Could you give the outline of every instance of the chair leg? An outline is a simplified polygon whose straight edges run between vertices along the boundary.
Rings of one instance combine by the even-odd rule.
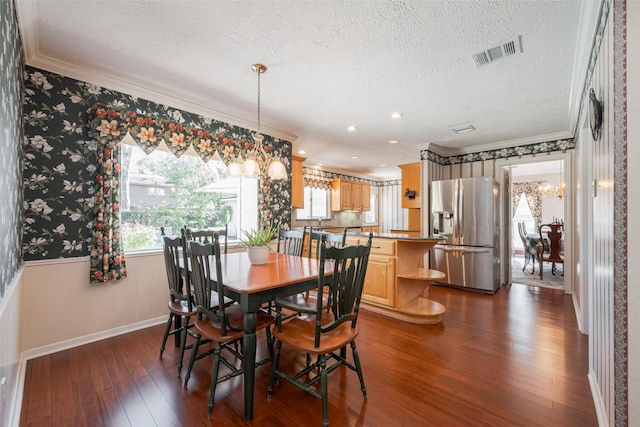
[[[272,361],[272,371],[270,381],[268,388],[267,400],[271,400],[276,376],[276,372],[278,368],[280,354],[282,343],[281,341],[277,341],[275,348],[274,355]]]
[[[187,329],[189,325],[190,316],[185,316],[184,320],[183,318],[184,323],[182,327],[181,336],[180,350],[180,354],[178,364],[178,377],[180,377],[183,364],[183,358],[186,345]]]
[[[273,349],[274,343],[274,339],[271,334],[271,331],[269,326],[267,326],[266,330],[265,330],[268,349],[270,359],[273,360],[274,352],[274,347]]]
[[[367,399],[366,392],[362,370],[358,352],[357,353],[356,345],[355,341],[352,341],[351,344],[352,351],[357,373],[360,381],[362,393],[365,400]]]
[[[171,329],[174,314],[170,312],[168,320],[166,326],[162,342],[160,351],[160,355],[159,357],[161,358],[163,353],[165,349],[167,338],[168,340],[169,333]]]
[[[221,344],[217,342],[214,350],[214,354],[212,368],[212,374],[210,390],[210,394],[208,408],[208,418],[211,420],[214,403],[215,393],[218,377],[219,368],[220,360]]]
[[[320,374],[321,376],[320,380],[321,384],[322,412],[323,410],[323,426],[325,427],[329,425],[328,416],[328,389],[327,385],[328,379],[327,380],[326,359],[326,354],[319,355],[319,360],[321,372]]]
[[[191,371],[196,358],[199,347],[200,341],[200,337],[201,336],[197,335],[195,337],[195,341],[192,347],[192,351],[187,371],[185,376],[184,383],[184,387],[187,387],[190,376]]]

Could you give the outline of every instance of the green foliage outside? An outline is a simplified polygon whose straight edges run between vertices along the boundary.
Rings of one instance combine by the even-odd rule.
[[[178,159],[164,155],[162,159],[148,157],[137,162],[137,173],[141,174],[163,176],[171,187],[166,188],[166,195],[171,198],[170,204],[165,201],[156,206],[151,206],[143,204],[137,206],[134,210],[122,212],[123,243],[125,250],[148,248],[162,245],[159,241],[159,228],[163,227],[171,229],[174,235],[183,225],[195,229],[223,226],[231,215],[230,208],[221,199],[221,194],[195,191],[200,188],[222,178],[221,171],[207,166],[201,159],[193,156],[184,156]]]

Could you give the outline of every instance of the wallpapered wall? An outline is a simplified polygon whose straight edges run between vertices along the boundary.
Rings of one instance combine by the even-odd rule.
[[[2,43],[0,51],[0,237],[0,301],[21,264],[22,199],[21,170],[23,129],[21,121],[22,113],[22,78],[24,62],[13,1],[1,1],[0,6],[0,32]]]
[[[24,109],[25,131],[24,151],[25,227],[23,243],[24,259],[29,260],[83,256],[88,255],[88,245],[92,219],[94,175],[96,168],[96,145],[89,137],[87,121],[89,108],[97,102],[113,108],[130,110],[142,114],[166,119],[213,132],[222,128],[237,139],[251,140],[250,131],[205,117],[157,104],[112,90],[27,66],[25,76],[25,104]],[[267,189],[261,189],[259,208],[261,219],[278,224],[290,224],[291,213],[290,202],[291,180],[281,181],[272,181]],[[265,144],[273,144],[275,155],[281,158],[291,174],[291,144],[265,135]]]

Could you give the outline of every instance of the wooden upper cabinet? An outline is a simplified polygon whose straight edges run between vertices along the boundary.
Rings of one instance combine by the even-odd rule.
[[[351,182],[341,179],[332,179],[331,202],[331,210],[333,211],[352,210],[351,191]]]
[[[303,168],[302,166],[305,158],[296,156],[292,156],[292,169],[291,192],[291,202],[292,208],[304,208],[304,187]]]
[[[338,211],[351,210],[362,211],[366,211],[370,210],[370,184],[363,183],[340,179],[332,179],[331,204],[331,211]]]
[[[421,193],[420,170],[420,162],[417,162],[408,164],[398,165],[401,169],[402,181],[402,208],[421,208],[421,198],[420,200]],[[415,198],[412,199],[404,195],[407,189],[411,191],[415,191]]]
[[[370,211],[371,209],[371,185],[369,184],[362,184],[362,211]]]

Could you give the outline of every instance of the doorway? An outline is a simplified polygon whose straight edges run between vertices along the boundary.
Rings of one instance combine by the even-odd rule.
[[[496,175],[500,177],[502,190],[501,205],[501,283],[522,283],[527,285],[564,289],[566,293],[571,293],[572,268],[571,245],[572,204],[571,179],[571,171],[572,161],[570,153],[551,153],[543,158],[534,156],[526,158],[506,159],[495,164],[501,172]],[[524,251],[529,249],[521,238],[518,228],[518,223],[524,223],[525,233],[539,235],[538,227],[542,224],[561,222],[565,225],[562,228],[564,256],[565,264],[556,264],[555,274],[551,273],[552,263],[544,263],[543,279],[540,278],[540,265],[534,244],[532,256],[526,257]],[[543,233],[543,241],[548,242],[545,233]]]

